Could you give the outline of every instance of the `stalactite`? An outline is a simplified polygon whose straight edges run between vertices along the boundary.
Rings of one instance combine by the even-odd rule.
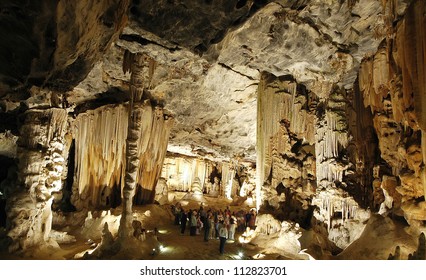
[[[75,181],[76,191],[73,192],[73,204],[80,208],[84,206],[89,206],[95,207],[102,206],[105,202],[99,192],[104,188],[110,188],[114,186],[123,186],[125,165],[125,140],[127,136],[127,110],[125,105],[108,105],[78,115],[74,123],[74,129],[73,133],[76,145],[75,152],[76,169],[75,170]]]
[[[223,196],[230,198],[232,187],[233,178],[235,177],[235,171],[231,164],[223,161],[222,166],[222,171],[221,186],[221,190],[220,195]]]
[[[76,145],[75,154],[76,165],[73,198],[73,204],[78,208],[112,206],[107,204],[107,195],[111,195],[112,188],[117,185],[121,190],[124,186],[124,177],[126,165],[125,154],[125,141],[127,135],[128,111],[127,106],[123,104],[105,106],[79,114],[73,124],[73,133]],[[147,102],[137,106],[140,126],[137,154],[139,161],[136,179],[136,184],[145,189],[149,193],[153,191],[160,174],[165,153],[167,147],[169,131],[173,122],[173,118],[165,117],[161,108],[155,109]]]
[[[403,96],[411,99],[412,93],[415,97],[412,99],[417,122],[424,132],[426,129],[426,115],[425,111],[426,103],[426,54],[426,20],[424,15],[426,12],[426,3],[423,1],[413,1],[406,11],[406,15],[397,29],[395,41],[396,41],[396,52],[394,52],[395,59],[402,72],[402,86]]]
[[[348,162],[342,159],[342,151],[346,149],[349,141],[348,124],[346,113],[346,103],[343,94],[341,90],[336,90],[331,96],[327,103],[326,111],[317,122],[316,128],[317,128],[315,137],[316,141],[315,147],[316,159],[317,182],[317,186],[323,188],[334,186],[336,182],[343,183],[343,173],[348,167]]]
[[[212,162],[203,159],[187,157],[182,157],[170,155],[166,156],[162,170],[161,177],[167,178],[167,183],[169,190],[182,191],[189,191],[192,185],[196,178],[199,178],[200,182],[200,186],[205,192],[209,193],[209,191],[218,191],[216,190],[208,189],[207,184],[211,173],[212,167]]]
[[[309,94],[295,82],[288,77],[275,77],[269,74],[264,74],[261,79],[258,90],[257,146],[257,172],[256,197],[261,198],[260,188],[266,183],[273,187],[277,186],[282,178],[280,169],[284,170],[283,167],[283,162],[280,158],[282,154],[286,154],[291,148],[292,142],[289,138],[290,134],[306,143],[312,144],[315,142],[313,126],[314,120],[314,114],[309,111]],[[276,174],[272,176],[272,182],[266,182],[270,174]],[[262,202],[258,198],[257,203],[259,208]],[[272,168],[278,168],[274,172]]]

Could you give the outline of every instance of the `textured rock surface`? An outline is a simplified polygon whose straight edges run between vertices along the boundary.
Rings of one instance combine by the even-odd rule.
[[[66,110],[53,108],[45,111],[39,110],[27,111],[24,123],[21,128],[21,134],[27,137],[20,137],[18,145],[19,171],[20,185],[24,186],[23,190],[14,189],[8,200],[8,219],[12,225],[8,234],[15,242],[13,250],[22,249],[46,243],[56,243],[50,237],[53,216],[52,211],[52,204],[55,198],[61,200],[62,182],[66,176],[65,160],[67,156],[67,151],[65,145],[65,136],[68,124]],[[59,193],[59,198],[54,196]]]
[[[97,1],[52,1],[2,1],[0,7],[2,12],[0,16],[1,27],[0,33],[3,40],[0,46],[2,62],[0,70],[1,96],[9,90],[33,85],[50,87],[63,90],[72,88],[82,80],[110,45],[117,37],[125,22],[128,1],[122,0],[101,2]]]
[[[74,122],[75,156],[75,179],[73,187],[73,204],[80,209],[84,207],[114,207],[120,204],[121,196],[121,189],[124,185],[124,180],[126,164],[125,153],[125,142],[127,134],[128,109],[125,104],[110,106],[105,106],[79,114]],[[167,135],[170,129],[170,120],[162,114],[161,108],[152,108],[150,104],[139,105],[141,117],[141,125],[140,138],[138,146],[138,153],[141,169],[137,170],[136,182],[140,189],[136,194],[138,203],[153,200],[155,193],[154,189],[161,171],[167,145]]]
[[[297,242],[299,230],[289,229],[297,222],[303,232],[344,248],[359,237],[364,229],[374,232],[376,223],[392,230],[392,218],[403,217],[408,223],[413,236],[424,230],[424,197],[426,185],[425,45],[425,2],[420,0],[274,1],[197,1],[191,0],[169,1],[111,1],[26,1],[20,2],[4,1],[0,5],[0,36],[4,39],[0,46],[0,153],[10,172],[0,185],[9,206],[9,234],[14,240],[14,249],[49,240],[52,211],[115,207],[120,205],[126,170],[126,154],[133,153],[131,176],[126,178],[137,188],[129,187],[123,193],[128,202],[144,203],[154,201],[158,177],[163,176],[157,195],[165,196],[165,190],[190,191],[239,199],[251,193],[261,210],[282,227],[276,243],[281,252],[288,250],[295,256],[300,250]],[[319,256],[330,256],[339,250],[328,242],[310,243]],[[129,61],[138,56],[149,58],[141,69],[133,69]],[[132,98],[143,103],[137,105],[129,122],[127,103]],[[255,194],[250,171],[256,161],[257,180]],[[16,158],[21,181],[14,182],[13,167]],[[383,221],[375,216],[367,223],[371,212],[387,216]],[[133,145],[125,145],[128,131]],[[292,242],[290,247],[281,246],[284,239]],[[163,165],[168,142],[169,156]],[[28,234],[36,237],[23,242]],[[112,230],[105,228],[105,238]],[[259,230],[264,232],[264,219]],[[129,22],[125,21],[128,8]],[[382,252],[370,256],[382,256]]]
[[[423,101],[420,97],[423,91],[424,77],[419,75],[423,70],[425,48],[424,39],[424,18],[421,14],[426,8],[423,1],[414,1],[407,10],[407,15],[392,28],[393,36],[388,36],[377,52],[362,62],[360,70],[360,89],[364,97],[364,104],[370,107],[373,114],[374,126],[378,139],[381,158],[386,162],[381,164],[385,171],[381,176],[387,176],[383,179],[382,186],[385,190],[385,197],[389,196],[385,201],[393,200],[393,204],[387,203],[386,208],[390,209],[399,215],[403,215],[414,224],[413,218],[423,221],[422,215],[417,215],[417,208],[421,207],[416,200],[424,198],[424,168],[422,164],[424,147],[422,143],[424,141],[423,134],[424,128],[422,124],[424,116],[424,112],[420,108]],[[391,188],[387,182],[390,174],[395,177]]]

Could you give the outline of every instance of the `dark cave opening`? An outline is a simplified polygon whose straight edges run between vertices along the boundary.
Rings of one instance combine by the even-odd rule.
[[[6,156],[1,156],[0,154],[0,166],[3,166],[0,170],[0,223],[0,227],[6,227],[6,221],[7,217],[6,212],[6,203],[7,201],[6,196],[6,192],[5,188],[7,188],[9,183],[8,180],[14,180],[11,178],[11,167],[16,165],[16,164],[13,158],[10,158]]]
[[[155,191],[151,190],[144,189],[142,186],[138,185],[136,188],[136,190],[135,194],[133,198],[133,204],[136,205],[142,205],[152,203],[154,199],[155,195]]]
[[[212,184],[216,181],[213,180],[217,177],[219,180],[220,181],[222,177],[222,174],[221,174],[216,166],[213,166],[213,168],[209,176],[209,179]]]
[[[6,217],[7,219],[6,212],[6,199],[0,198],[0,228],[2,227],[6,227]]]
[[[74,182],[75,162],[75,140],[73,140],[70,146],[70,147],[67,165],[68,163],[68,172],[63,188],[63,195],[62,199],[60,203],[60,209],[64,212],[72,212],[76,211],[76,209],[74,205],[73,205],[71,201],[72,193],[72,187]]]

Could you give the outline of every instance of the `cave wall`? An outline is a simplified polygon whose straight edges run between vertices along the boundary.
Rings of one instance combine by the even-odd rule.
[[[425,59],[426,45],[425,19],[424,15],[426,8],[424,1],[414,1],[407,9],[405,17],[394,26],[375,54],[364,59],[361,65],[359,73],[359,88],[364,98],[364,105],[370,109],[373,115],[373,120],[379,143],[380,154],[385,163],[377,166],[377,170],[383,170],[377,177],[376,184],[380,186],[385,196],[393,201],[383,206],[382,212],[390,211],[395,214],[404,216],[411,225],[421,226],[426,217],[424,197],[425,190],[424,171],[424,121],[426,117],[424,113],[425,79]]]
[[[308,206],[311,195],[315,192],[316,186],[315,141],[314,127],[315,115],[311,109],[315,108],[315,97],[302,86],[298,85],[291,76],[276,77],[270,74],[264,73],[261,80],[258,91],[257,154],[257,196],[262,198],[262,201],[258,201],[258,206],[265,204],[265,211],[272,211],[281,219],[290,219],[308,226],[312,209]]]
[[[313,87],[315,93],[301,94],[295,80],[291,86],[282,82],[289,76],[276,77],[263,74],[258,88],[257,155],[257,191],[262,193],[263,210],[279,215],[279,209],[293,212],[292,219],[301,222],[300,217],[296,220],[298,206],[290,203],[300,185],[305,195],[297,197],[300,203],[315,205],[314,220],[304,223],[311,226],[322,224],[326,226],[330,239],[343,249],[358,237],[371,210],[385,215],[390,213],[402,216],[411,224],[421,228],[424,220],[424,159],[422,119],[424,115],[421,108],[424,85],[424,58],[425,48],[424,15],[425,3],[413,0],[402,20],[397,15],[397,4],[393,2],[383,6],[385,16],[386,36],[375,54],[364,58],[360,66],[358,77],[352,86],[326,85],[319,91]],[[304,163],[308,162],[301,152],[300,146],[309,147],[314,167],[308,177],[314,184],[303,180]],[[311,130],[305,129],[308,119]]]
[[[18,180],[14,189],[7,200],[7,208],[9,235],[15,242],[11,250],[30,247],[36,244],[52,241],[49,236],[52,223],[52,203],[61,200],[62,183],[66,175],[66,168],[65,164],[67,156],[66,142],[68,125],[67,111],[58,107],[45,110],[35,109],[25,112],[20,130],[21,135],[18,141]]]
[[[192,157],[169,153],[165,158],[161,176],[165,181],[169,191],[178,191],[200,193],[214,197],[226,197],[230,199],[237,197],[245,197],[249,196],[254,198],[254,169],[251,163],[247,162],[224,162],[214,161],[203,158]]]

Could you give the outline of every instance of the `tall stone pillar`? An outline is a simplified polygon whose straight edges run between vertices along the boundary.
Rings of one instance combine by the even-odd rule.
[[[35,109],[27,111],[24,116],[24,123],[20,130],[21,135],[18,141],[18,153],[20,181],[19,183],[23,188],[12,196],[8,204],[8,217],[11,227],[8,234],[14,241],[11,250],[24,249],[36,245],[42,245],[46,244],[57,245],[49,237],[52,225],[52,211],[51,207],[54,200],[54,194],[62,190],[62,179],[66,164],[65,135],[68,124],[67,117],[67,110],[53,108],[46,110]]]

